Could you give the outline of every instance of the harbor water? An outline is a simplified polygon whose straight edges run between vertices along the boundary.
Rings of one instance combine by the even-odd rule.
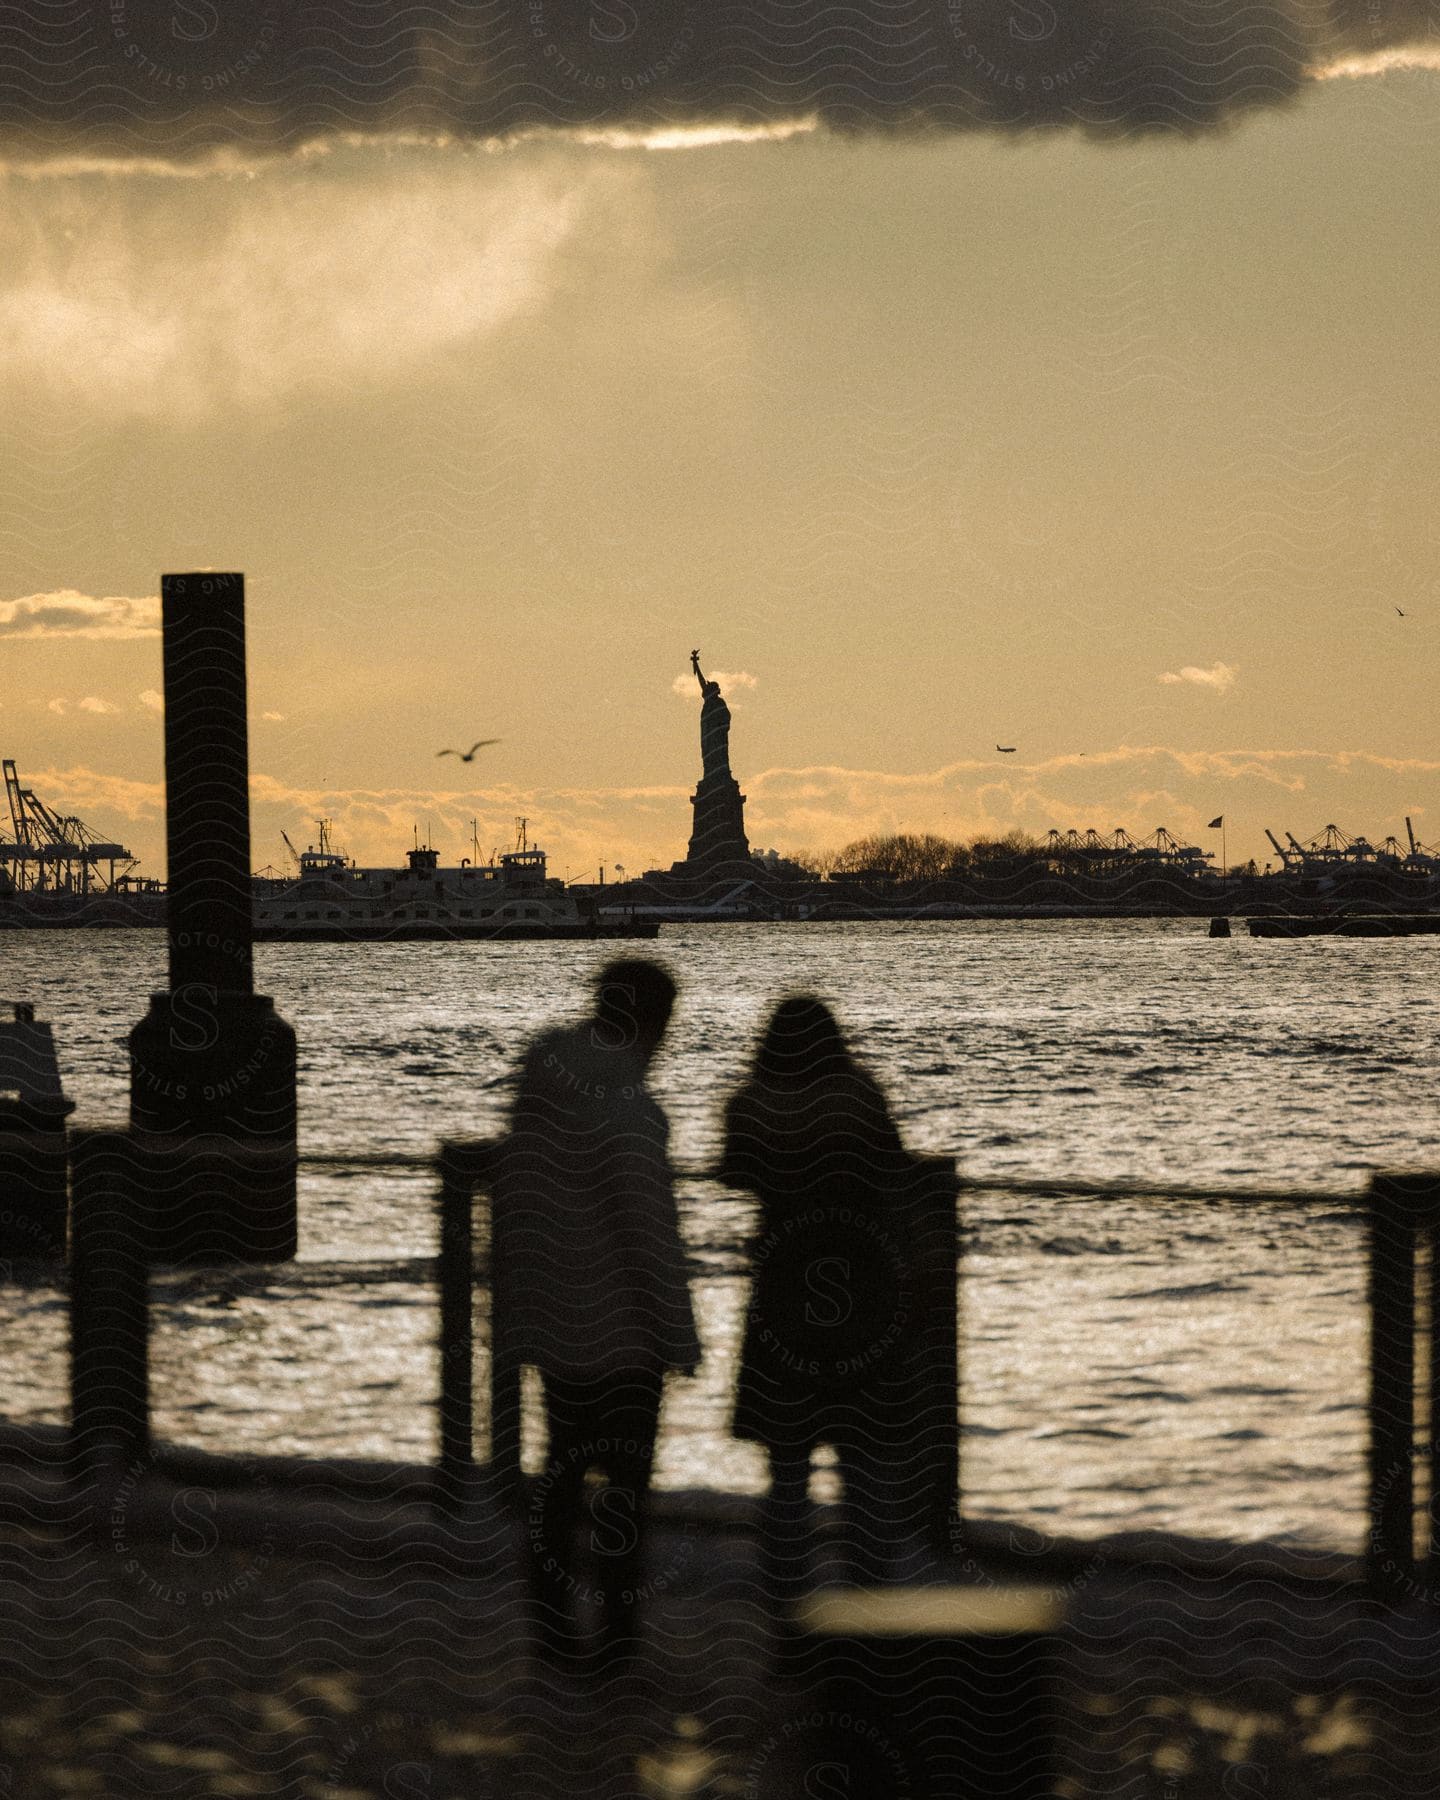
[[[805,989],[830,998],[889,1095],[911,1148],[953,1156],[966,1174],[1359,1192],[1376,1167],[1440,1168],[1440,943],[1433,939],[1210,940],[1204,921],[988,922],[666,928],[653,950],[676,972],[682,999],[653,1083],[668,1112],[707,1360],[668,1395],[658,1479],[663,1486],[761,1487],[759,1456],[727,1435],[729,1392],[745,1302],[746,1199],[710,1181],[722,1112],[772,998]],[[966,1196],[963,1301],[963,1481],[967,1511],[1070,1535],[1137,1527],[1359,1547],[1364,1486],[1365,1316],[1361,1218],[1352,1208],[1010,1197],[999,1191]],[[157,1432],[215,1450],[426,1458],[434,1453],[433,1178],[357,1167],[304,1173],[299,1262],[278,1270],[165,1277],[158,1283],[153,1378]],[[428,1153],[442,1136],[489,1136],[502,1128],[510,1073],[529,1034],[584,1010],[591,973],[615,946],[534,943],[259,946],[256,978],[299,1032],[303,1151]],[[152,931],[14,932],[0,937],[0,999],[29,999],[53,1026],[77,1124],[123,1123],[126,1105],[125,1036],[164,977],[164,935]],[[56,1289],[5,1269],[0,1360],[10,1419],[58,1422],[65,1409],[65,1310]]]

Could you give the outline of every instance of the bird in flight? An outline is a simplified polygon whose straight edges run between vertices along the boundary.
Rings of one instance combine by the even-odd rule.
[[[1395,610],[1402,618],[1407,616],[1403,609],[1396,606]]]
[[[449,755],[458,756],[461,761],[467,763],[473,761],[476,753],[480,748],[499,743],[500,739],[490,739],[486,740],[477,740],[468,751],[463,752],[452,749],[443,749],[436,753],[438,758]]]
[[[996,749],[999,753],[1006,754],[1011,754],[1015,753],[1016,747],[1012,746],[1001,746],[997,744]]]

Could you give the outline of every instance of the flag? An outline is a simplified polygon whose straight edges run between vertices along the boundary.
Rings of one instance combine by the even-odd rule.
[[[1224,816],[1222,815],[1217,817],[1209,822],[1208,829],[1215,829],[1222,828],[1224,823]]]

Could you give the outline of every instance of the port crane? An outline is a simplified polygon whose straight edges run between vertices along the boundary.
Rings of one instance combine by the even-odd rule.
[[[31,788],[22,785],[14,759],[2,759],[3,775],[12,836],[0,835],[0,888],[21,892],[84,895],[125,890],[137,859],[123,844],[103,838],[74,815],[60,815],[42,802]]]
[[[1410,817],[1406,815],[1405,822],[1409,850],[1407,867],[1429,876],[1440,874],[1440,849],[1426,845],[1417,840]]]
[[[1114,870],[1161,867],[1186,874],[1207,873],[1211,853],[1180,842],[1162,825],[1149,837],[1137,842],[1124,827],[1117,827],[1107,838],[1091,828],[1084,831],[1051,829],[1042,850],[1046,858],[1060,869],[1091,868]]]
[[[1392,833],[1377,844],[1362,835],[1351,837],[1332,822],[1308,842],[1302,842],[1287,830],[1284,844],[1267,828],[1265,834],[1280,858],[1286,874],[1315,878],[1362,871],[1430,877],[1440,873],[1440,854],[1417,842],[1410,817],[1405,819],[1408,848]]]

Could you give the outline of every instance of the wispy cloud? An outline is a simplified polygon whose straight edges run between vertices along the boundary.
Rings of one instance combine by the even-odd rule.
[[[758,685],[758,678],[747,671],[727,671],[716,669],[707,674],[706,679],[717,681],[726,697],[733,696],[735,690],[754,690]],[[692,671],[675,677],[672,683],[672,691],[682,698],[698,705],[701,700],[701,691]]]
[[[163,713],[164,709],[163,697],[157,690],[147,689],[140,692],[137,697],[142,707],[157,714]]]
[[[64,638],[119,640],[157,636],[160,628],[160,602],[158,597],[92,597],[71,588],[0,602],[0,636],[15,639]]]
[[[1162,672],[1158,677],[1160,683],[1169,685],[1190,684],[1219,693],[1227,692],[1235,683],[1238,673],[1236,668],[1218,660],[1208,669],[1190,665],[1175,671]]]
[[[77,703],[78,710],[95,715],[111,715],[116,714],[121,710],[118,706],[104,698],[92,695],[88,695],[81,698]]]
[[[47,768],[25,771],[26,784],[33,787],[42,800],[59,812],[77,814],[95,826],[105,827],[119,817],[133,823],[159,822],[164,816],[165,789],[163,783],[143,781],[75,765],[67,769]]]
[[[364,183],[320,182],[299,171],[274,176],[274,189],[238,183],[216,189],[201,230],[168,230],[164,195],[144,186],[89,218],[83,233],[56,229],[63,214],[44,187],[15,188],[0,219],[0,376],[31,382],[89,411],[121,416],[197,415],[219,404],[264,408],[300,390],[382,389],[402,383],[431,359],[462,346],[474,348],[534,305],[578,223],[633,184],[613,163],[569,170],[468,159],[403,168],[380,165]]]

